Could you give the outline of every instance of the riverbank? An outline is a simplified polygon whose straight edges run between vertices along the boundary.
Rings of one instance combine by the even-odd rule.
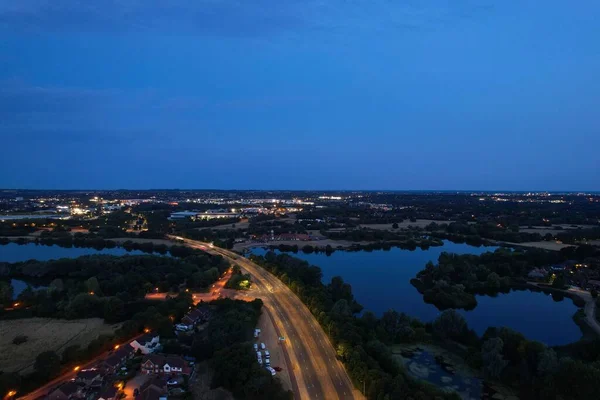
[[[565,290],[558,289],[550,287],[546,287],[546,285],[534,282],[528,282],[528,284],[543,291],[556,292],[562,293],[567,297],[574,299],[574,297],[581,299],[584,303],[583,307],[585,314],[585,321],[590,328],[600,337],[600,323],[598,322],[596,314],[597,310],[596,302],[589,292],[580,289],[572,288]]]

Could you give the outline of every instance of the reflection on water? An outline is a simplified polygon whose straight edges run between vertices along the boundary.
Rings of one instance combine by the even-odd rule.
[[[449,392],[456,391],[464,400],[478,400],[482,398],[483,381],[478,378],[464,368],[460,368],[441,355],[436,355],[418,346],[407,348],[401,351],[401,359],[410,375],[418,379],[424,380],[433,384]]]
[[[354,296],[366,309],[380,315],[391,308],[429,323],[441,313],[436,307],[423,301],[423,297],[410,282],[428,261],[436,262],[441,252],[451,252],[461,254],[481,254],[487,251],[494,251],[496,247],[477,247],[445,241],[443,246],[430,248],[426,250],[418,249],[413,251],[396,248],[385,250],[351,252],[337,251],[328,256],[324,253],[307,254],[301,252],[289,254],[305,260],[311,264],[321,267],[325,284],[334,276],[340,276],[351,285]],[[481,336],[489,326],[506,326],[522,333],[531,340],[537,340],[550,345],[560,345],[573,342],[581,338],[581,331],[571,318],[578,309],[569,298],[559,302],[542,293],[527,291],[514,291],[494,297],[477,296],[478,306],[472,311],[459,311],[466,319],[470,327]],[[252,252],[258,255],[264,255],[267,250],[255,247]]]

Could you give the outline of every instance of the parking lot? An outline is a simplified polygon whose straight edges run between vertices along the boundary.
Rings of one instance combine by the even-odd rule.
[[[273,368],[278,367],[282,370],[278,371],[276,375],[280,380],[284,389],[288,390],[292,390],[289,372],[286,367],[282,349],[277,336],[274,326],[266,312],[264,309],[257,326],[261,331],[260,335],[255,341],[259,346],[260,351],[260,343],[264,343],[266,346],[270,354],[270,363]],[[264,367],[264,350],[261,350],[263,362]]]

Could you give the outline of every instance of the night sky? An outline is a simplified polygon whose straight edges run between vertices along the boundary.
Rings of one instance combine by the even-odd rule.
[[[508,190],[600,190],[600,3],[596,0],[565,1],[501,0],[175,0],[160,2],[147,0],[78,1],[72,0],[0,0],[0,188],[148,188]]]

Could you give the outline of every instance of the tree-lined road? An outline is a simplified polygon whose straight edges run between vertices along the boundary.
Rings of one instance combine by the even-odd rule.
[[[287,366],[297,385],[294,389],[296,399],[364,399],[361,393],[354,388],[341,362],[337,359],[333,346],[317,321],[300,299],[284,284],[277,278],[256,264],[237,254],[221,248],[213,247],[207,243],[176,237],[171,238],[182,240],[187,246],[223,256],[230,262],[238,265],[253,277],[253,285],[257,292],[256,296],[262,299],[274,321],[277,329],[285,338],[283,344],[291,365]]]

